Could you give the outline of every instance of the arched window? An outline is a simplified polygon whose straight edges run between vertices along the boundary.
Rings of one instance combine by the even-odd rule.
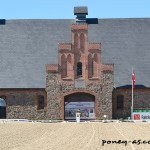
[[[80,35],[80,48],[83,49],[84,49],[85,45],[85,37],[83,33]]]
[[[124,96],[122,95],[118,95],[117,98],[117,110],[122,110],[124,107]]]
[[[82,64],[83,63],[79,62],[77,64],[77,76],[82,76]]]
[[[78,39],[78,35],[79,34],[75,33],[74,38],[74,43],[75,49],[78,49],[79,42]]]
[[[67,57],[67,61],[71,64],[71,56],[70,53]]]
[[[92,54],[89,54],[88,57],[88,77],[90,78],[94,77],[98,77],[98,58],[97,54],[93,54],[95,55]],[[93,57],[91,56],[93,55]]]
[[[43,95],[39,95],[38,98],[38,105],[37,109],[39,110],[44,109],[44,96]]]
[[[98,75],[98,59],[97,54],[94,54],[93,59],[93,63],[92,61],[93,65],[92,63],[93,67],[92,66],[93,70],[92,73],[93,71],[93,77],[97,77]]]
[[[71,57],[70,53],[67,57],[67,77],[70,77],[71,75],[72,68],[71,61]]]
[[[64,78],[67,76],[67,61],[65,56],[64,53],[61,57],[61,77]]]
[[[92,59],[91,66],[91,73],[93,77],[94,75],[94,63]]]
[[[93,64],[92,55],[90,53],[88,56],[88,76],[90,79],[93,75]]]

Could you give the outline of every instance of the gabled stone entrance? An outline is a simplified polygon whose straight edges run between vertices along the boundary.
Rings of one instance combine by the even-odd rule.
[[[79,22],[71,25],[71,43],[58,43],[58,64],[50,64],[46,65],[46,70],[47,74],[46,79],[47,101],[47,105],[48,113],[51,118],[60,118],[64,119],[64,110],[65,100],[67,99],[67,95],[74,93],[81,93],[81,92],[90,94],[95,96],[95,118],[101,118],[105,115],[112,119],[112,95],[114,80],[114,68],[113,64],[101,64],[101,43],[90,43],[88,40],[88,24],[84,22]]]

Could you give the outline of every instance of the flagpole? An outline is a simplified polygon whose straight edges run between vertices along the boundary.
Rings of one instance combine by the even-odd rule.
[[[132,98],[131,111],[131,120],[135,119],[133,117],[133,83],[134,81],[132,79]],[[132,68],[132,75],[133,73],[133,66]]]
[[[131,112],[131,118],[133,121],[133,79],[132,81],[132,99]]]

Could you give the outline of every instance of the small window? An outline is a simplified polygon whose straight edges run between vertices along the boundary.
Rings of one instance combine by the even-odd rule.
[[[4,95],[0,95],[0,99],[1,97],[0,102],[0,119],[6,119],[6,103],[5,99],[6,101],[6,96]]]
[[[94,64],[92,60],[91,65],[92,69],[91,67],[92,73],[92,77],[94,74]]]
[[[124,105],[124,97],[122,95],[118,95],[120,96],[117,96],[117,109],[123,109]]]
[[[82,76],[82,64],[83,63],[79,62],[77,64],[77,76]]]
[[[38,97],[38,110],[44,109],[44,96],[40,95]]]

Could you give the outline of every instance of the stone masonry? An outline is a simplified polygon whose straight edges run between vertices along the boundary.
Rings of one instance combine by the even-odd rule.
[[[85,93],[95,96],[95,114],[97,119],[104,117],[102,116],[107,114],[108,118],[112,118],[112,94],[114,82],[114,66],[111,64],[101,64],[101,43],[88,43],[88,26],[85,22],[85,24],[73,24],[71,27],[71,43],[58,43],[58,64],[46,64],[46,80],[47,102],[47,112],[50,118],[59,118],[64,119],[64,105],[65,97],[75,93]],[[78,72],[80,63],[82,73]]]
[[[114,89],[113,94],[113,118],[126,118],[131,116],[131,111],[132,95],[132,89],[130,88],[116,88],[118,89]],[[150,107],[150,89],[145,87],[143,88],[134,88],[134,101],[133,106],[134,104],[134,109],[149,109]],[[117,108],[117,97],[118,95],[122,95],[124,98],[124,102],[123,100],[124,105],[123,109],[119,110]]]
[[[9,119],[17,118],[18,119],[41,119],[46,118],[46,112],[47,108],[46,106],[47,100],[46,95],[47,97],[45,89],[1,89],[0,92],[0,97],[5,99],[6,105],[6,118]],[[37,110],[37,98],[39,95],[43,95],[45,100],[45,105],[44,109],[40,110]]]

